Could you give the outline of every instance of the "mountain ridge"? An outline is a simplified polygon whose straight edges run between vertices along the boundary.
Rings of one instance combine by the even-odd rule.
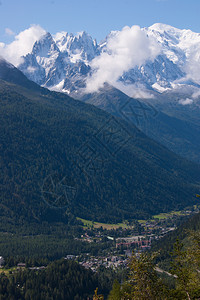
[[[119,82],[123,85],[128,94],[128,88],[132,87],[132,90],[136,89],[135,85],[142,84],[141,88],[149,90],[154,90],[160,93],[169,90],[175,90],[183,85],[199,88],[197,72],[192,72],[195,63],[199,63],[198,57],[200,34],[187,30],[178,29],[169,25],[158,23],[141,29],[147,37],[153,38],[161,49],[160,54],[152,61],[147,61],[142,65],[131,68],[127,71],[119,78]],[[118,31],[113,31],[103,41],[98,44],[90,35],[85,32],[75,35],[64,32],[60,32],[53,36],[49,33],[45,34],[51,39],[50,45],[57,53],[49,53],[48,57],[36,54],[35,49],[36,45],[40,45],[41,49],[45,50],[46,44],[42,45],[43,37],[34,44],[32,52],[23,57],[23,63],[19,65],[19,69],[30,79],[42,85],[51,89],[64,92],[75,96],[82,92],[85,87],[87,78],[91,71],[91,64],[92,60],[108,50],[106,48],[108,39],[118,34]]]

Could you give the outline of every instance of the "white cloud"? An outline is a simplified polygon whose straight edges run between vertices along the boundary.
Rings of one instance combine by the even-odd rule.
[[[124,93],[128,95],[129,97],[141,99],[150,99],[155,98],[153,94],[152,94],[148,91],[147,90],[144,85],[140,84],[141,83],[130,84],[126,85],[119,81],[112,85],[115,87],[120,90]]]
[[[197,91],[192,94],[192,98],[195,99],[199,98],[200,94],[200,90],[198,91]]]
[[[187,58],[186,65],[184,66],[184,70],[186,73],[186,79],[189,80],[196,81],[194,82],[200,83],[200,71],[199,73],[200,67],[200,38],[191,37],[190,41],[188,41],[188,43],[190,47],[186,54]]]
[[[6,35],[13,36],[11,35],[15,35],[15,33],[9,28],[5,28],[5,31]]]
[[[179,104],[185,105],[189,105],[193,103],[193,100],[189,98],[185,98],[187,99],[183,99],[179,100]]]
[[[94,72],[87,80],[86,92],[94,92],[103,86],[105,82],[107,82],[114,85],[123,73],[136,66],[140,66],[147,60],[153,60],[159,54],[160,50],[159,46],[152,37],[148,37],[145,32],[142,31],[139,26],[135,26],[129,27],[127,26],[122,29],[123,30],[118,32],[112,33],[108,39],[105,52],[104,52],[99,56],[93,59],[91,66]]]
[[[0,55],[10,62],[16,66],[18,66],[23,60],[22,56],[26,55],[27,53],[31,52],[33,46],[36,40],[37,40],[43,35],[47,32],[46,31],[38,25],[32,25],[31,27],[21,32],[17,35],[16,34],[15,39],[12,43],[5,45],[7,44],[0,43]]]

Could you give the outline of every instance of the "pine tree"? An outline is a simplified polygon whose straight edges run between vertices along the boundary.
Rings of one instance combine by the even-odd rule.
[[[176,292],[180,292],[182,295],[182,300],[184,296],[187,300],[196,299],[200,299],[200,232],[190,232],[190,235],[188,241],[191,245],[188,249],[184,250],[183,244],[177,240],[174,246],[174,250],[173,254],[175,257],[172,263],[172,269],[171,273],[176,277]]]
[[[158,276],[155,270],[155,266],[153,262],[155,257],[155,253],[151,255],[147,253],[142,253],[138,259],[134,254],[130,261],[129,267],[130,273],[129,277],[129,281],[124,287],[124,299],[146,300],[146,299],[150,300],[163,299],[167,299],[166,296],[167,290],[161,280]]]
[[[122,293],[121,286],[117,280],[115,280],[113,284],[112,289],[108,297],[108,300],[121,300],[122,298]]]

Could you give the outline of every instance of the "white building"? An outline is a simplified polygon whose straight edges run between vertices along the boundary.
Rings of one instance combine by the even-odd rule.
[[[2,267],[4,263],[4,259],[1,255],[0,257],[0,267]]]

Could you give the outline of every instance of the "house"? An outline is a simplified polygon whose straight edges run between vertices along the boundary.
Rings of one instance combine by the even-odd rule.
[[[63,259],[68,260],[70,260],[75,259],[75,255],[68,255]]]
[[[26,266],[26,264],[24,263],[18,263],[17,266],[18,269],[23,268],[27,267]]]

